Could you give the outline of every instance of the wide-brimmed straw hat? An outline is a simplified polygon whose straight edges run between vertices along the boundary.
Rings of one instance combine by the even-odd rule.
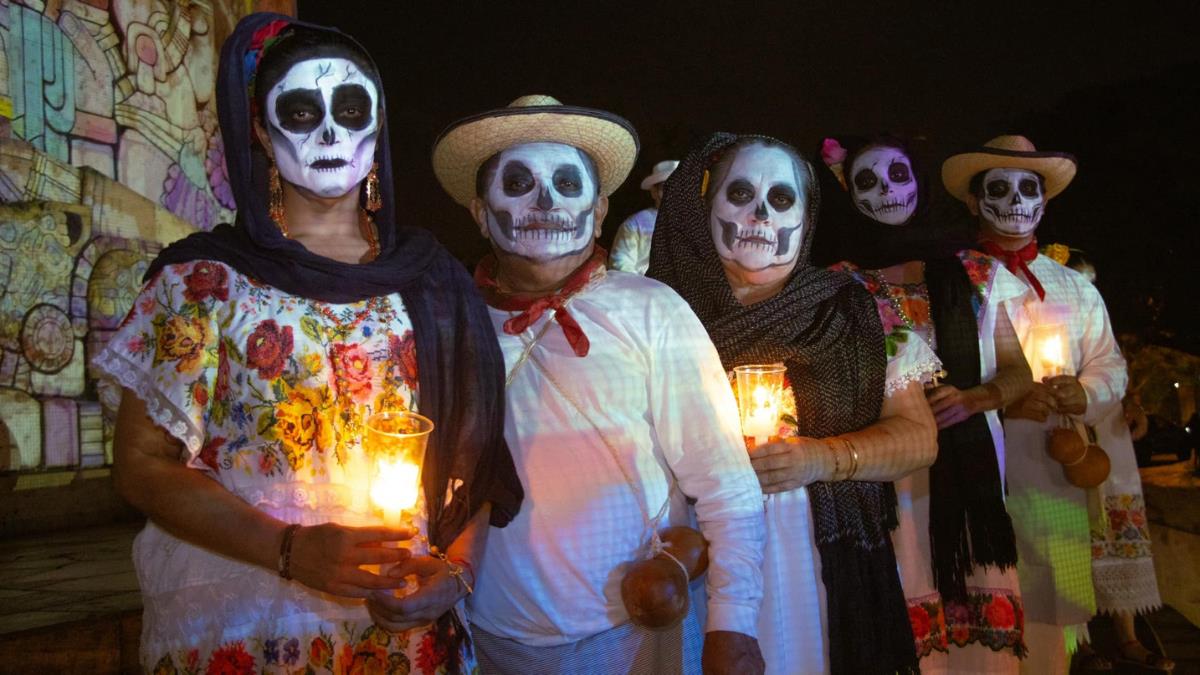
[[[476,175],[481,165],[498,152],[515,145],[538,142],[553,142],[573,146],[586,152],[596,165],[602,195],[610,195],[623,183],[634,165],[639,149],[639,140],[631,124],[620,116],[601,110],[565,105],[553,97],[542,95],[527,95],[517,99],[506,107],[470,116],[453,123],[442,132],[435,143],[432,158],[435,175],[446,192],[460,205],[467,206],[476,195],[475,186]]]
[[[962,201],[966,201],[970,191],[970,182],[975,175],[993,168],[1017,168],[1032,171],[1042,176],[1045,184],[1045,197],[1048,201],[1066,188],[1076,174],[1077,162],[1072,154],[1057,152],[1038,152],[1031,141],[1021,135],[1003,135],[992,139],[976,150],[951,156],[942,165],[943,182],[949,194]]]
[[[664,160],[655,164],[650,175],[642,180],[640,186],[642,190],[648,190],[656,185],[664,182],[679,165],[679,160]]]

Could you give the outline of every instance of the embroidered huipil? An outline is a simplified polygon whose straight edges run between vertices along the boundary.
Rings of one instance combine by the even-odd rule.
[[[1087,395],[1087,410],[1080,420],[1095,430],[1098,444],[1108,453],[1112,466],[1109,478],[1093,494],[1065,483],[1060,466],[1045,454],[1046,431],[1058,423],[1055,414],[1044,424],[1011,418],[1004,423],[1009,440],[1009,505],[1018,537],[1021,581],[1030,620],[1061,626],[1085,623],[1096,610],[1133,612],[1142,611],[1161,605],[1150,551],[1140,479],[1128,430],[1120,406],[1127,384],[1126,365],[1113,334],[1106,307],[1098,291],[1085,277],[1041,254],[1028,265],[1045,289],[1046,299],[1028,298],[1012,318],[1036,382],[1044,375],[1030,336],[1034,326],[1056,322],[1067,326],[1070,363]],[[1089,508],[1093,526],[1089,533]]]
[[[374,412],[417,409],[417,364],[411,323],[398,293],[340,306],[301,298],[258,284],[222,263],[203,261],[167,266],[142,292],[122,326],[93,365],[143,400],[153,421],[183,443],[182,464],[202,472],[245,501],[280,520],[307,525],[334,522],[350,525],[381,524],[370,508],[365,490],[369,458],[361,445],[364,420]],[[134,542],[133,555],[145,606],[141,647],[142,667],[157,672],[345,672],[403,666],[405,671],[431,673],[446,659],[426,627],[395,635],[375,628],[362,601],[320,593],[268,570],[230,559],[178,539],[150,521]]]
[[[609,262],[611,269],[644,275],[648,268],[653,233],[659,209],[652,207],[639,211],[628,218],[620,225],[613,241]]]
[[[892,534],[922,673],[1016,673],[1020,668],[1019,657],[1025,654],[1023,610],[1017,571],[980,566],[967,578],[967,601],[944,601],[933,582],[929,528],[930,492],[929,468],[922,469],[895,481],[899,508],[899,528]],[[971,249],[958,252],[973,289],[979,335],[981,383],[993,379],[998,369],[994,333],[998,314],[1010,303],[1020,304],[1027,291],[1023,283],[991,257]],[[861,270],[846,262],[834,267],[851,272],[878,301],[889,332],[887,340],[907,339],[904,320],[895,312],[892,303],[899,303],[914,325],[909,328],[930,347],[936,347],[936,335],[932,317],[938,308],[930,306],[926,284],[883,284],[877,272]],[[1005,464],[1005,442],[1002,424],[996,409],[985,412],[995,449],[1002,478]]]
[[[611,272],[592,281],[566,307],[591,342],[587,356],[577,356],[549,311],[520,335],[505,334],[503,325],[514,313],[490,308],[510,373],[528,344],[552,321],[508,387],[505,436],[527,495],[522,510],[506,528],[491,530],[479,582],[469,604],[471,622],[492,634],[533,646],[553,646],[577,641],[628,622],[619,589],[622,565],[644,557],[648,536],[643,509],[653,518],[670,494],[669,524],[686,524],[689,517],[685,497],[693,498],[696,519],[709,543],[707,630],[728,630],[753,635],[762,595],[763,497],[745,451],[732,393],[714,347],[688,305],[663,284],[631,274]],[[576,404],[598,425],[603,436],[581,415]],[[669,490],[673,474],[679,490]]]
[[[816,674],[829,672],[829,634],[826,593],[808,489],[802,488],[769,495],[766,500],[767,543],[763,570],[767,592],[758,621],[760,643],[768,675]],[[915,382],[927,382],[942,365],[933,352],[922,340],[897,339],[893,335],[895,326],[902,323],[885,301],[877,301],[877,307],[888,339],[885,387],[884,395],[890,397]],[[794,399],[788,382],[784,398],[783,414],[795,416]],[[782,420],[777,434],[782,438],[796,436],[796,427]]]

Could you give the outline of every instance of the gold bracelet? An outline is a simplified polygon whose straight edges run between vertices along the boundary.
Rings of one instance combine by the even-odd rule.
[[[301,526],[300,524],[290,524],[284,529],[277,564],[277,569],[279,576],[286,580],[291,580],[292,577],[290,568],[293,542],[295,534]]]
[[[842,437],[843,442],[845,443],[851,454],[851,468],[845,480],[852,480],[857,473],[859,466],[859,458],[857,450],[852,441],[846,437]]]
[[[830,478],[831,481],[835,481],[839,480],[840,466],[839,454],[837,448],[830,442],[838,440],[835,438],[824,439],[827,449],[832,453],[834,462],[834,468]]]

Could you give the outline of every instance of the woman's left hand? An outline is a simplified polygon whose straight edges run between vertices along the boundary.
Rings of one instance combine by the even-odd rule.
[[[404,597],[396,597],[389,591],[376,592],[367,598],[367,607],[370,615],[376,625],[389,631],[398,632],[429,624],[453,607],[467,592],[462,583],[451,575],[449,565],[441,559],[426,555],[414,557],[398,564],[386,573],[388,577],[399,578],[416,574],[418,587],[416,591]]]
[[[749,451],[752,465],[758,477],[764,493],[775,493],[789,491],[822,480],[830,480],[833,472],[830,449],[822,440],[805,437],[790,437],[783,441],[759,445]]]

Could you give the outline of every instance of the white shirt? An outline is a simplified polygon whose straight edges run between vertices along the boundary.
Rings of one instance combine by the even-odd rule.
[[[651,207],[639,211],[628,218],[619,226],[610,254],[609,267],[616,270],[644,275],[648,268],[652,239],[658,212],[657,208]]]
[[[667,498],[672,473],[679,487],[670,498],[669,524],[685,524],[689,517],[684,495],[693,499],[696,516],[709,545],[707,631],[726,630],[753,635],[762,595],[762,563],[764,542],[763,497],[743,444],[733,394],[717,354],[699,320],[677,293],[655,280],[613,271],[575,296],[567,307],[592,343],[587,357],[576,357],[558,324],[551,325],[508,387],[505,436],[527,495],[521,511],[507,527],[490,531],[478,586],[471,600],[471,621],[490,633],[536,647],[572,643],[628,621],[619,591],[624,563],[644,558],[648,536],[643,508],[653,519]],[[505,334],[503,324],[513,313],[490,309],[510,373],[525,347],[523,336]],[[602,430],[603,437],[556,386],[562,386]],[[552,319],[549,312],[525,332],[530,340]],[[636,495],[616,461],[637,485]],[[542,367],[552,372],[552,384]]]

